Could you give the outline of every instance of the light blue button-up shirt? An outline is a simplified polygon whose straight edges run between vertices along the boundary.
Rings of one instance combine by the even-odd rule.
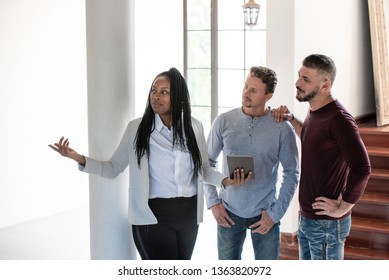
[[[150,153],[149,166],[150,188],[150,198],[155,198],[190,197],[196,195],[196,185],[194,181],[194,171],[193,162],[190,154],[186,151],[181,151],[179,147],[173,145],[173,131],[168,129],[163,123],[159,115],[155,115],[155,128],[150,137]]]

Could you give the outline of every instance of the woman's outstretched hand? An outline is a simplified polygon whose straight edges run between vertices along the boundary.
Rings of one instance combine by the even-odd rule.
[[[69,147],[69,140],[64,138],[65,137],[61,137],[58,143],[54,143],[54,145],[49,144],[49,147],[63,156],[74,160],[80,164],[83,165],[85,165],[85,157],[76,152],[76,151]]]

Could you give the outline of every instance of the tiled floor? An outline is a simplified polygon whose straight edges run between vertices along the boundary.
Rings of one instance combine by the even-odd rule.
[[[89,212],[87,207],[38,220],[0,230],[0,260],[86,260],[90,259],[89,248]],[[216,223],[210,211],[205,211],[204,223],[201,224],[192,260],[217,260],[216,239]],[[251,244],[250,235],[248,234],[242,257],[244,259],[253,259],[253,254]]]

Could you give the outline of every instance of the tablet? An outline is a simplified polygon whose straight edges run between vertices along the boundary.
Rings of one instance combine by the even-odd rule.
[[[230,177],[231,178],[233,178],[233,174],[234,170],[238,168],[241,169],[243,168],[245,172],[245,176],[247,176],[249,171],[253,172],[252,173],[252,179],[256,178],[255,177],[254,170],[254,163],[253,158],[252,156],[238,155],[227,155],[227,160]]]

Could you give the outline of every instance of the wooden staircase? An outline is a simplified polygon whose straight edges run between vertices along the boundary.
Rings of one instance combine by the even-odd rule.
[[[374,120],[369,121],[359,124],[360,132],[362,138],[367,148],[372,167],[372,172],[364,194],[360,200],[354,207],[352,211],[352,226],[350,234],[346,240],[345,251],[345,260],[389,260],[389,126],[377,127]],[[298,259],[298,243],[296,234],[282,234],[281,239],[281,259]]]
[[[370,260],[389,259],[389,126],[379,127],[376,126],[375,120],[370,121],[359,125],[361,136],[367,148],[372,167],[372,172],[364,194],[361,199],[354,207],[352,211],[352,228],[349,236],[346,241],[345,255],[345,259],[356,260],[354,259]]]

